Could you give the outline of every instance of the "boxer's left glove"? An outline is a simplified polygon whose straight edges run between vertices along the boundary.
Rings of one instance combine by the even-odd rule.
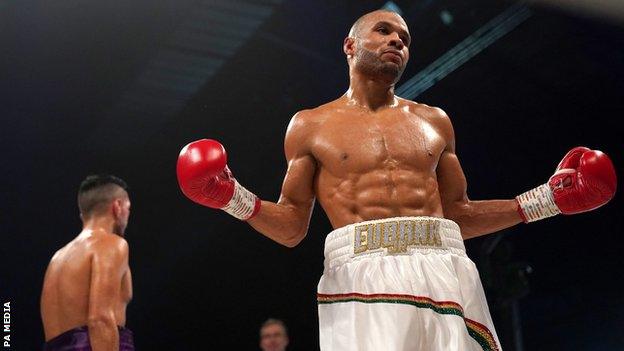
[[[235,217],[242,220],[248,220],[257,214],[260,208],[261,200],[238,183],[227,166],[227,155],[223,146],[217,141],[209,139],[202,139],[190,143],[183,147],[179,155],[176,168],[178,182],[181,190],[190,200],[207,207],[221,209]]]
[[[554,174],[547,183],[526,192],[516,197],[518,205],[518,211],[524,222],[531,222],[559,214],[574,214],[593,210],[605,204],[614,196],[617,185],[616,173],[613,164],[607,155],[597,150],[591,150],[585,147],[575,147],[566,154],[559,164]]]

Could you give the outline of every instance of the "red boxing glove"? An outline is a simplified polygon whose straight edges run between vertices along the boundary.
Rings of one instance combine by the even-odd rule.
[[[591,150],[585,147],[575,147],[566,154],[559,164],[554,174],[547,183],[524,193],[516,197],[518,204],[518,211],[525,222],[530,222],[553,216],[560,213],[567,214],[581,213],[595,209],[605,204],[614,197],[617,185],[617,180],[613,164],[607,155],[597,150]]]
[[[176,170],[178,182],[181,190],[190,200],[207,207],[221,209],[239,219],[248,220],[258,213],[261,202],[259,198],[238,183],[227,166],[227,156],[224,148],[218,141],[207,139],[202,139],[187,144],[181,151],[178,158]]]

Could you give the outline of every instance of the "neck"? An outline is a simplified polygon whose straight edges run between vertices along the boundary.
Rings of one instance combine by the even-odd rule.
[[[113,218],[107,217],[93,217],[83,221],[83,231],[88,230],[94,232],[102,232],[111,233],[119,235],[118,233],[114,233],[115,231],[115,222]]]
[[[350,85],[348,90],[345,94],[349,103],[355,105],[374,111],[383,108],[396,106],[398,102],[394,94],[394,82],[381,79],[377,79],[365,76],[354,70],[351,71],[350,78]]]

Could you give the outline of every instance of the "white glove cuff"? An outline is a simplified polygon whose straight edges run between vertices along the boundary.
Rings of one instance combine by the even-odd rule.
[[[259,201],[258,197],[238,183],[235,179],[234,193],[231,199],[227,205],[222,209],[226,212],[235,217],[242,220],[246,220],[250,218],[254,213],[256,206],[256,202]]]
[[[532,222],[553,216],[561,213],[554,200],[552,192],[549,185],[547,183],[526,192],[516,197],[516,199],[527,222]]]

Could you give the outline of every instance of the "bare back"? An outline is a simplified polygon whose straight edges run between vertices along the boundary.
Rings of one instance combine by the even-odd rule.
[[[87,325],[90,314],[97,305],[108,309],[114,314],[117,325],[125,326],[126,307],[132,296],[131,275],[127,258],[127,242],[117,235],[101,232],[84,231],[55,254],[50,262],[45,275],[41,299],[41,312],[46,340],[50,340],[56,336],[72,328]],[[100,289],[100,285],[111,285],[112,289]]]
[[[443,212],[436,171],[440,159],[452,140],[452,128],[447,116],[439,109],[400,99],[397,106],[385,108],[375,112],[369,112],[357,106],[347,104],[343,97],[296,117],[299,121],[292,120],[290,129],[299,129],[306,132],[293,131],[292,135],[296,142],[286,140],[297,149],[288,151],[293,158],[308,158],[313,161],[315,169],[313,191],[334,227],[338,227],[365,220],[398,216],[443,216]]]

